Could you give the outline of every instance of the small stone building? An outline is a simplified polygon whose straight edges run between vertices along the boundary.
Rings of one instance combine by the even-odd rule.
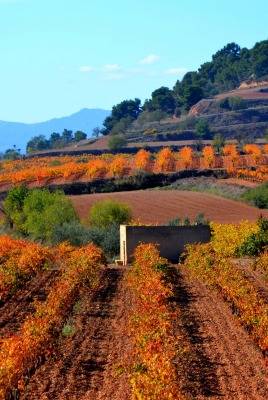
[[[201,243],[205,243],[210,241],[211,233],[209,225],[183,226],[138,226],[120,225],[120,259],[123,263],[125,265],[133,261],[132,254],[137,246],[142,243],[154,243],[159,245],[160,255],[166,258],[173,263],[177,263],[180,256],[183,252],[186,244]]]

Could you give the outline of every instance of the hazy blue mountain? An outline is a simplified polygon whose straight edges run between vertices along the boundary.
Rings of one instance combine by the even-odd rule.
[[[3,152],[7,149],[12,148],[15,144],[17,149],[21,149],[21,153],[25,153],[27,143],[32,137],[43,134],[48,140],[52,132],[62,133],[66,129],[71,130],[75,132],[79,130],[87,134],[88,137],[91,137],[93,129],[97,126],[101,128],[104,119],[112,112],[108,110],[98,109],[85,109],[66,117],[52,119],[48,121],[44,122],[29,124],[13,122],[0,121],[0,151]]]

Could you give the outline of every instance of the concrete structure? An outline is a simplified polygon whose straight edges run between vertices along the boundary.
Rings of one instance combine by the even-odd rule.
[[[136,226],[120,225],[120,258],[124,265],[125,265],[133,261],[132,255],[136,247],[141,243],[152,243],[159,244],[160,255],[165,258],[174,263],[178,263],[179,257],[182,253],[186,244],[201,243],[205,243],[210,241],[210,227],[207,225],[185,226]]]

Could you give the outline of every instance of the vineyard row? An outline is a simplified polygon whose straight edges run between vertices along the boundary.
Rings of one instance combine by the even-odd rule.
[[[178,152],[174,152],[169,148],[164,148],[157,153],[152,154],[143,148],[134,156],[123,154],[114,155],[110,154],[104,154],[101,156],[86,155],[82,156],[64,156],[56,158],[48,157],[44,158],[34,158],[22,160],[1,162],[0,181],[0,185],[8,183],[14,185],[29,182],[33,182],[44,183],[53,178],[74,179],[81,178],[82,176],[86,179],[107,178],[118,176],[131,175],[138,171],[155,172],[173,172],[188,169],[223,168],[229,169],[231,175],[244,176],[251,179],[267,180],[268,174],[268,145],[264,145],[262,148],[257,145],[247,145],[243,148],[246,154],[240,155],[235,145],[228,144],[224,147],[222,156],[216,155],[212,146],[205,146],[202,152],[202,156],[196,156],[191,148],[187,146],[181,148]],[[247,167],[257,167],[257,171],[247,171]]]

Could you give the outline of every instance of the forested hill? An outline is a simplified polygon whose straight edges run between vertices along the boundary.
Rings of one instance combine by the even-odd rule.
[[[186,115],[192,106],[202,99],[211,98],[217,95],[237,88],[244,82],[248,83],[253,82],[268,81],[268,39],[255,44],[252,49],[242,48],[237,43],[229,43],[213,55],[211,61],[206,62],[199,67],[198,71],[191,71],[186,73],[181,81],[177,80],[172,89],[165,87],[161,87],[152,92],[151,98],[146,100],[142,106],[140,99],[126,100],[112,108],[112,113],[104,121],[104,128],[102,132],[104,135],[113,134],[124,134],[130,129],[133,122],[137,120],[144,124],[154,121],[159,121],[174,115],[178,117]]]
[[[263,136],[268,128],[267,105],[268,77],[268,39],[255,44],[252,49],[242,48],[234,42],[228,44],[214,54],[210,60],[201,65],[197,71],[190,71],[186,73],[181,81],[177,80],[172,88],[162,86],[154,90],[149,98],[142,105],[140,99],[124,100],[120,103],[113,106],[111,112],[106,112],[101,122],[94,124],[104,128],[95,133],[97,138],[100,132],[104,135],[117,135],[124,136],[122,141],[141,141],[145,138],[151,140],[162,135],[179,135],[178,139],[195,138],[197,124],[202,117],[205,121],[205,132],[201,125],[204,134],[209,132],[211,139],[214,134],[220,133],[230,138],[237,134],[237,129],[242,130],[249,137]],[[65,129],[61,136],[58,130],[46,131],[46,135],[52,135],[44,137],[40,126],[36,126],[35,136],[27,145],[27,155],[42,150],[51,151],[51,149],[66,147],[73,143],[73,138],[68,134],[73,131],[84,131],[79,124],[72,128],[65,120]],[[263,81],[267,83],[267,87],[261,89],[266,102],[253,105],[255,110],[251,110],[252,104],[239,98],[225,99],[220,100],[219,95],[238,88],[242,85],[257,84]],[[211,109],[204,116],[189,114],[190,109],[203,99],[213,99],[214,103],[212,109],[213,117],[209,116]],[[171,126],[165,125],[165,130],[161,124],[162,120],[166,121],[172,117]],[[153,134],[155,138],[149,138],[149,134]],[[176,127],[173,120],[179,121]],[[83,132],[89,133],[87,129]]]

